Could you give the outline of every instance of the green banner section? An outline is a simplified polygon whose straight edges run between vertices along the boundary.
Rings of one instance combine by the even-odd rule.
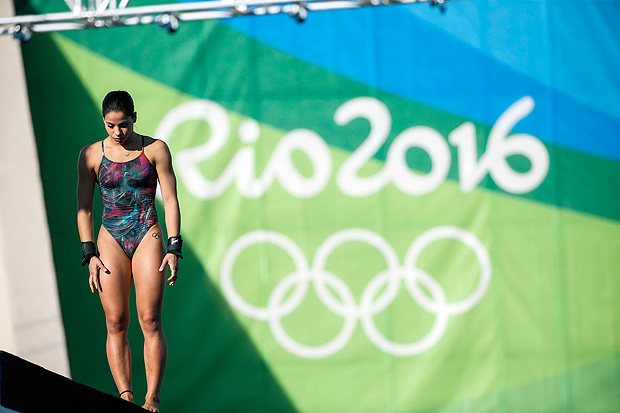
[[[76,159],[81,147],[104,138],[99,103],[107,91],[122,88],[133,93],[138,113],[137,131],[167,141],[173,155],[187,251],[176,286],[166,291],[164,325],[170,351],[162,395],[162,411],[443,412],[610,412],[619,410],[620,332],[617,306],[620,229],[618,207],[619,163],[549,143],[522,131],[518,124],[538,108],[525,90],[490,123],[469,119],[365,85],[262,44],[217,22],[185,24],[179,38],[167,38],[154,28],[124,29],[35,36],[23,51],[73,378],[115,394],[105,355],[105,322],[98,298],[88,292],[87,275],[79,264],[75,220]],[[140,333],[132,301],[131,341],[133,350],[135,394],[145,392]],[[95,224],[100,223],[100,201],[95,199]]]

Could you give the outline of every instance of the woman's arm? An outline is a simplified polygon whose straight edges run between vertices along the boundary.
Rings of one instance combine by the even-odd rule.
[[[153,158],[158,176],[164,206],[166,231],[169,237],[174,237],[180,235],[180,211],[177,194],[176,178],[175,177],[172,164],[172,158],[168,147],[165,142],[156,139],[153,145]],[[178,264],[178,259],[177,255],[170,253],[166,253],[159,270],[163,271],[167,264],[171,270],[171,275],[168,279],[170,285],[174,285],[177,278]]]
[[[176,180],[172,164],[172,159],[168,147],[164,141],[156,141],[157,145],[158,153],[156,160],[156,166],[165,212],[165,221],[168,237],[173,237],[180,234],[180,211],[178,202]]]
[[[78,172],[77,201],[78,205],[77,218],[78,230],[81,242],[94,242],[94,224],[92,215],[93,197],[95,181],[95,173],[91,162],[93,155],[93,145],[83,148],[79,155],[78,164]],[[89,267],[89,283],[92,293],[96,290],[100,290],[99,275],[100,269],[109,274],[109,271],[97,256],[90,258]]]
[[[88,167],[87,158],[87,153],[90,147],[84,147],[80,153],[78,161],[78,174],[77,197],[78,208],[77,215],[78,232],[82,242],[90,241],[94,242],[94,225],[92,216],[93,198],[95,179],[94,170]]]

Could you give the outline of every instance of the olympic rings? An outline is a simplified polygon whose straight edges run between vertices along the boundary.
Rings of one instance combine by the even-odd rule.
[[[327,238],[319,247],[310,268],[303,253],[295,243],[287,237],[277,232],[261,230],[246,233],[233,242],[224,255],[221,266],[221,286],[224,295],[233,307],[248,317],[267,322],[276,340],[291,353],[303,358],[322,358],[337,353],[347,344],[355,330],[358,319],[369,340],[382,351],[397,356],[412,356],[429,350],[440,340],[446,329],[449,317],[469,311],[481,301],[490,285],[492,269],[488,251],[474,235],[463,229],[452,226],[439,226],[425,232],[412,242],[405,256],[404,265],[400,265],[398,257],[391,245],[381,236],[369,230],[352,228],[340,231]],[[266,243],[272,244],[282,249],[291,257],[296,269],[278,282],[268,299],[267,307],[258,307],[245,301],[235,288],[232,277],[234,264],[240,253],[251,245]],[[469,296],[457,302],[449,302],[443,289],[436,279],[416,266],[419,255],[429,245],[441,239],[453,239],[462,243],[473,251],[479,263],[480,273],[477,285]],[[311,282],[318,297],[328,310],[344,318],[344,323],[337,336],[327,343],[316,346],[303,345],[291,338],[282,325],[281,319],[295,310],[305,297]],[[325,264],[331,253],[339,246],[348,242],[364,242],[376,248],[385,259],[388,268],[373,277],[363,291],[358,306],[351,290],[342,279],[325,269]],[[415,342],[404,344],[390,341],[377,328],[372,318],[388,307],[398,293],[402,281],[409,294],[421,308],[435,316],[435,322],[426,336]],[[421,284],[429,294],[419,289]],[[336,292],[336,299],[331,291]]]

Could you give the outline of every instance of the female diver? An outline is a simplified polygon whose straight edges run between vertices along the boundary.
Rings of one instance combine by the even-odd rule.
[[[148,388],[143,408],[158,413],[160,392],[167,356],[167,345],[162,326],[162,309],[166,267],[170,268],[169,284],[173,286],[177,279],[182,240],[180,234],[180,213],[170,152],[165,142],[134,132],[137,116],[131,96],[126,91],[114,91],[107,94],[102,103],[103,120],[108,136],[103,140],[84,147],[79,155],[77,196],[78,200],[77,220],[83,258],[82,265],[88,265],[91,292],[98,291],[105,314],[107,329],[106,351],[110,369],[121,398],[133,402],[130,350],[127,335],[129,320],[128,300],[132,278],[135,287],[138,318],[144,337],[144,361]],[[94,225],[92,215],[93,196],[95,183],[99,184],[103,206],[102,226],[99,231],[96,248],[94,242]],[[164,248],[162,228],[158,221],[154,203],[158,179],[165,210],[165,221],[168,237],[168,248]]]

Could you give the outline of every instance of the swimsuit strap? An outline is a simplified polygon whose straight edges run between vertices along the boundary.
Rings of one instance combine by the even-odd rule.
[[[102,149],[102,154],[104,154],[105,156],[104,149],[104,140],[100,141],[103,143],[101,143]]]

